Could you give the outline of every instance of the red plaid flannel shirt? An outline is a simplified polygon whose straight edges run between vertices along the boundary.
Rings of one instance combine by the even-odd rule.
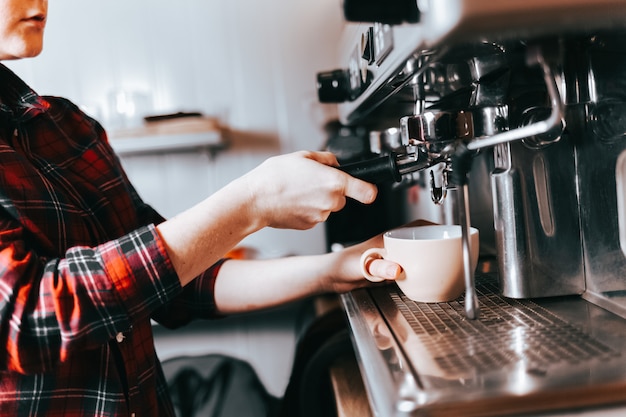
[[[170,327],[177,327],[197,317],[214,318],[213,286],[220,262],[183,289],[154,226],[163,219],[138,197],[109,145],[102,127],[68,101],[60,98],[39,96],[6,67],[0,65],[0,416],[173,416],[173,410],[165,381],[154,348],[150,318]]]

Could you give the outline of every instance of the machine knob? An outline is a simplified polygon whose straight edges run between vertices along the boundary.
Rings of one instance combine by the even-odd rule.
[[[344,0],[343,3],[344,16],[347,21],[358,22],[376,22],[386,24],[417,23],[420,17],[420,11],[417,4],[417,0]]]
[[[350,75],[348,71],[339,69],[325,72],[321,72],[317,74],[317,86],[318,98],[321,103],[341,103],[351,99],[352,97],[352,89],[350,83]]]

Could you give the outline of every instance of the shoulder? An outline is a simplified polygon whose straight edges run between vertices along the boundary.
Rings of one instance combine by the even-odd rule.
[[[80,127],[80,130],[88,130],[91,134],[96,133],[98,137],[104,135],[104,129],[100,123],[76,104],[70,100],[64,97],[54,96],[43,96],[44,99],[49,105],[47,112],[52,120],[56,121],[60,126],[71,126]]]

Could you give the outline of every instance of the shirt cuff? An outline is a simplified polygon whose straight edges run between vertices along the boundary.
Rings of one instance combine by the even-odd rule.
[[[131,322],[147,318],[157,309],[170,301],[183,291],[178,276],[173,267],[160,237],[154,225],[149,225],[136,230],[116,240],[103,244],[100,248],[106,274],[110,277],[125,307]]]

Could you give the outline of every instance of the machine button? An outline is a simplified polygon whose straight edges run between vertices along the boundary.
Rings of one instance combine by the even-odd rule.
[[[344,0],[343,5],[345,20],[355,22],[376,22],[389,24],[414,23],[419,22],[420,15],[420,11],[416,0]]]
[[[351,99],[352,93],[349,71],[340,69],[318,73],[317,76],[317,86],[318,98],[321,103],[340,103]]]

